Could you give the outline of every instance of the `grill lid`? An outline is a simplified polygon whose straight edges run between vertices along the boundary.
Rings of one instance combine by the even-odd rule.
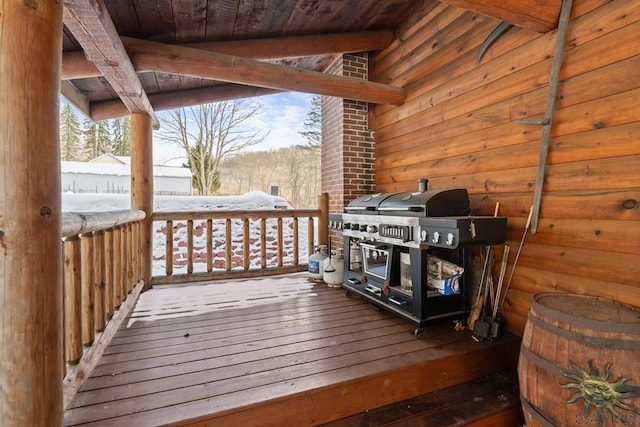
[[[390,193],[380,193],[366,196],[362,196],[351,201],[345,209],[347,213],[363,213],[383,215],[423,217],[460,216],[467,216],[470,212],[470,204],[467,189],[448,189],[446,190],[432,190],[412,192]]]

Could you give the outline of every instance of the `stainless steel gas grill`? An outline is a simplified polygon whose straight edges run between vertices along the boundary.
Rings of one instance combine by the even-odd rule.
[[[507,222],[505,217],[472,216],[467,189],[426,190],[426,180],[421,180],[418,192],[382,193],[363,196],[353,200],[345,209],[345,213],[330,215],[329,228],[342,231],[344,242],[344,286],[348,296],[359,295],[382,307],[403,317],[417,325],[416,334],[421,334],[426,321],[446,317],[462,317],[468,312],[472,279],[471,246],[502,244],[506,240]]]

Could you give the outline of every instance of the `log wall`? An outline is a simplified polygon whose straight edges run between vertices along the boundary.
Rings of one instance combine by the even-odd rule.
[[[510,256],[507,272],[511,271],[533,199],[543,127],[519,124],[516,119],[543,117],[555,41],[555,30],[543,35],[515,27],[497,39],[477,63],[478,47],[501,21],[441,3],[409,21],[388,49],[371,58],[373,79],[407,88],[407,100],[402,106],[377,106],[371,118],[376,140],[376,185],[378,192],[414,190],[418,178],[429,178],[429,189],[468,188],[474,214],[491,215],[497,201],[502,215],[508,216]],[[640,306],[640,129],[640,42],[640,3],[623,0],[574,0],[555,107],[539,223],[536,235],[528,232],[502,313],[508,329],[521,335],[533,295],[544,291],[563,291],[604,296]]]

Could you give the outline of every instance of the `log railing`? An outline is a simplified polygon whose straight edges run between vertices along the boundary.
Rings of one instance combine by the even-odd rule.
[[[154,243],[164,243],[164,249],[161,253],[154,244],[154,274],[151,284],[174,284],[234,277],[252,277],[306,270],[308,259],[316,244],[327,244],[328,199],[326,194],[319,196],[319,209],[282,209],[251,211],[157,212],[153,213],[154,229]],[[157,236],[163,234],[164,238]]]
[[[64,264],[64,351],[67,369],[64,381],[66,407],[108,342],[120,323],[134,303],[144,284],[141,280],[140,238],[140,223],[146,216],[142,210],[124,210],[111,212],[93,213],[64,213],[62,229]]]

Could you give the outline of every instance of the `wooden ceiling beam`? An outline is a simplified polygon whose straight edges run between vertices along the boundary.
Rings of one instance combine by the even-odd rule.
[[[127,38],[123,38],[132,60],[143,68],[174,74],[280,90],[310,93],[374,103],[399,105],[404,102],[405,93],[403,88],[354,78],[333,75],[273,64],[236,56],[204,51],[197,49]]]
[[[224,101],[236,99],[268,95],[283,92],[278,90],[233,84],[222,84],[213,86],[168,92],[159,94],[150,94],[149,98],[155,111],[160,111]],[[119,100],[111,101],[95,102],[91,104],[91,118],[96,121],[98,120],[111,119],[127,115],[128,111],[125,105]]]
[[[73,85],[70,82],[64,81],[61,82],[60,92],[66,99],[88,118],[92,117],[90,114],[91,108],[90,104],[86,97]],[[124,104],[120,103],[125,109]]]
[[[303,57],[341,53],[350,53],[382,50],[389,46],[393,39],[393,32],[389,30],[376,30],[359,32],[261,39],[234,41],[183,44],[178,46],[189,47],[214,52],[261,60]],[[92,62],[87,59],[82,51],[63,53],[62,70],[62,80],[98,77],[102,75],[100,71]],[[133,64],[137,72],[154,71],[143,69],[134,62]]]
[[[558,23],[562,0],[536,0],[535,3],[518,0],[441,0],[442,3],[448,4],[465,9],[470,10],[505,21],[511,24],[540,33],[545,33],[556,28]]]
[[[155,113],[123,45],[112,21],[102,0],[64,0],[64,23],[81,45],[87,58],[94,63],[131,113],[146,114],[153,119],[155,128],[159,126]]]

